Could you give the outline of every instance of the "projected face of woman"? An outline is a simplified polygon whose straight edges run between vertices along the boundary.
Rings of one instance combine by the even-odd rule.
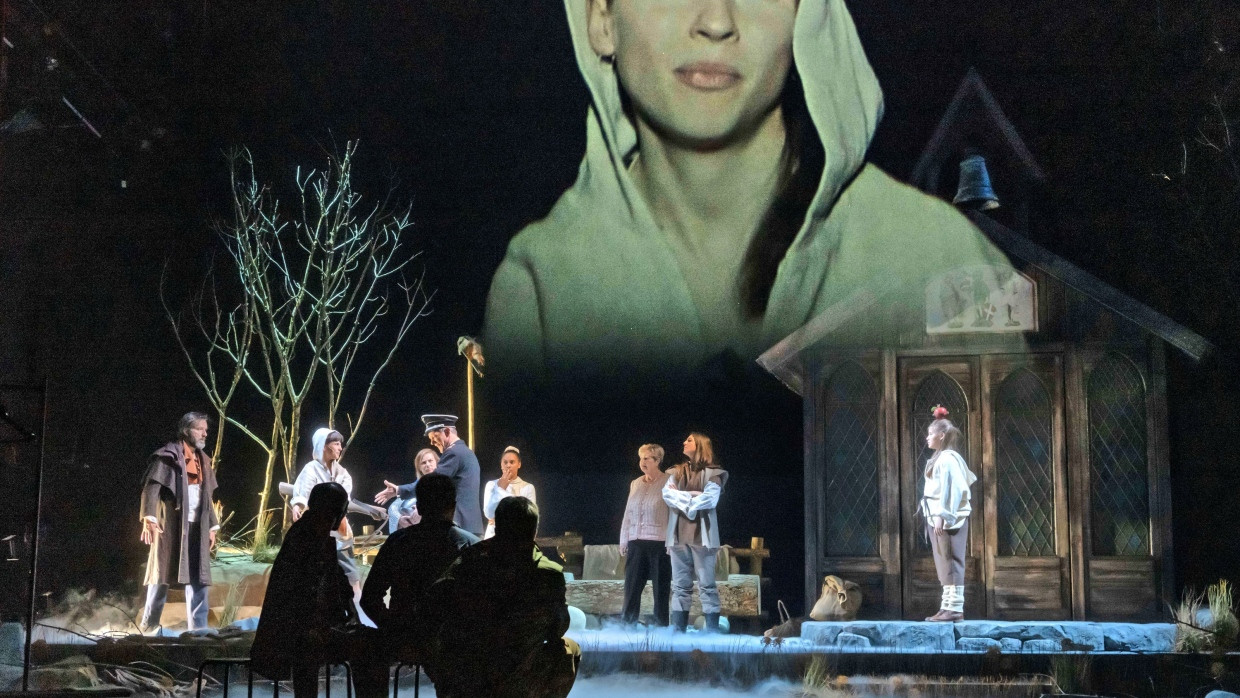
[[[932,429],[928,431],[926,441],[927,447],[933,450],[941,450],[945,441],[946,433],[945,431],[935,431]]]
[[[639,119],[662,137],[696,148],[723,147],[754,130],[778,109],[781,92],[792,63],[792,40],[797,0],[590,0],[589,31],[592,47],[599,56],[613,56],[620,81],[631,100]]]

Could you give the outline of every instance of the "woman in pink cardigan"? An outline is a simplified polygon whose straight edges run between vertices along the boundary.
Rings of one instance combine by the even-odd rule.
[[[654,615],[659,626],[668,626],[669,620],[670,586],[671,576],[670,559],[666,550],[666,533],[669,509],[662,496],[662,490],[668,476],[659,468],[664,456],[664,448],[654,444],[645,444],[638,449],[641,476],[632,481],[620,533],[620,553],[626,557],[623,622],[635,623],[639,617],[642,596],[647,580],[652,583],[654,598]]]

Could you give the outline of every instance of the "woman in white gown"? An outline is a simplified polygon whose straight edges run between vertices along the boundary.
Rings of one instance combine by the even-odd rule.
[[[504,449],[501,459],[501,478],[487,482],[484,488],[483,512],[487,519],[487,525],[482,539],[489,539],[495,535],[494,514],[497,506],[502,499],[512,496],[522,496],[537,504],[534,486],[518,477],[522,463],[519,448],[510,445]]]

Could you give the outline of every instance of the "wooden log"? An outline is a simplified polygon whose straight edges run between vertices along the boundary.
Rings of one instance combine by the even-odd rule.
[[[566,600],[569,605],[574,606],[589,614],[600,615],[621,615],[623,608],[624,580],[574,580],[567,582]],[[732,617],[757,617],[761,615],[760,578],[754,575],[733,574],[725,581],[717,582],[721,605],[721,615]],[[651,584],[647,582],[642,598],[642,613],[653,613],[653,593]],[[700,600],[695,592],[690,613],[697,616],[701,614]]]
[[[375,521],[387,522],[387,510],[381,507],[366,503],[356,499],[350,499],[348,507],[348,513],[367,515]],[[281,496],[286,496],[291,497],[294,491],[294,487],[291,483],[281,482],[278,485],[278,490]]]

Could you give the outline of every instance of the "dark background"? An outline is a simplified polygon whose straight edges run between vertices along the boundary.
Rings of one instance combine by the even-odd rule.
[[[174,300],[182,300],[223,253],[209,222],[228,215],[226,148],[244,144],[253,152],[261,179],[288,190],[296,166],[316,167],[350,140],[360,140],[356,185],[374,201],[391,187],[414,207],[411,245],[421,250],[435,305],[381,379],[364,428],[346,459],[363,497],[385,478],[408,481],[411,455],[423,445],[418,413],[465,410],[463,364],[455,353],[455,337],[479,331],[487,285],[511,235],[545,213],[574,178],[583,152],[586,93],[576,69],[560,2],[519,0],[504,3],[352,0],[7,0],[5,58],[0,131],[0,382],[49,382],[42,591],[133,589],[144,550],[137,540],[137,493],[145,456],[170,434],[180,413],[206,407],[163,318],[157,287],[166,262]],[[875,2],[849,3],[866,49],[885,90],[887,110],[870,158],[900,178],[907,176],[969,66],[975,66],[1049,177],[1037,242],[1212,340],[1220,350],[1201,364],[1169,351],[1176,585],[1202,585],[1237,572],[1235,494],[1240,488],[1236,417],[1240,236],[1235,147],[1220,152],[1198,141],[1204,135],[1221,144],[1219,113],[1240,119],[1235,2]],[[613,542],[639,443],[657,440],[674,454],[689,428],[711,433],[732,479],[720,513],[727,542],[766,537],[776,594],[801,606],[802,455],[799,399],[755,367],[725,360],[712,367],[692,400],[653,401],[640,390],[544,403],[537,420],[517,419],[482,379],[478,449],[485,476],[493,477],[502,445],[516,442],[526,455],[526,477],[539,486],[545,533],[579,529],[590,543]],[[220,473],[221,497],[244,520],[255,510],[262,456],[230,429]],[[20,531],[30,507],[29,447],[4,455],[5,531]],[[263,404],[239,402],[235,413],[262,423]],[[14,124],[20,114],[34,115],[42,127],[23,130]],[[61,100],[67,98],[101,135],[95,137]]]

